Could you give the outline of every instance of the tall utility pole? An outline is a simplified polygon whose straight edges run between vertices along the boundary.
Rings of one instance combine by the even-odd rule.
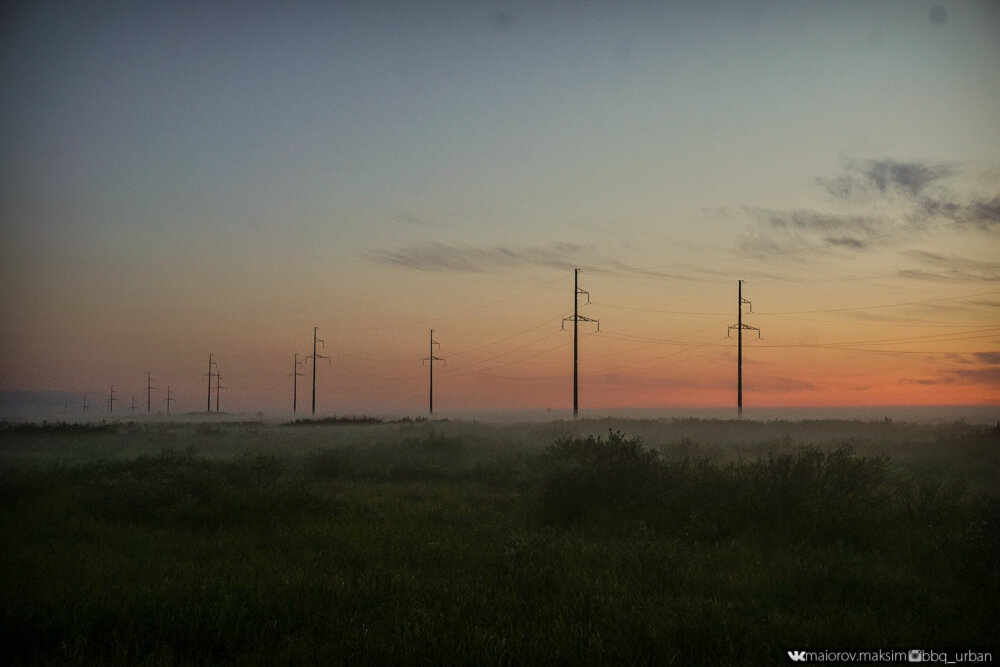
[[[297,409],[297,377],[306,375],[298,371],[299,367],[305,363],[298,360],[296,352],[294,356],[293,373],[291,374],[293,378],[293,415]]]
[[[209,356],[208,372],[204,375],[208,380],[206,413],[211,412],[211,390],[212,378],[218,374],[213,372],[213,364],[217,367],[217,363],[212,360],[212,352]]]
[[[430,347],[429,356],[422,361],[429,362],[430,387],[429,385],[429,414],[433,414],[433,373],[434,361],[446,361],[442,358],[434,356],[434,347],[436,344],[440,350],[440,344],[434,340],[434,330],[430,329]]]
[[[752,305],[750,301],[742,297],[742,284],[744,281],[738,280],[738,321],[737,325],[732,325],[728,328],[730,332],[735,328],[738,333],[738,371],[737,376],[738,392],[738,416],[742,415],[743,396],[742,385],[742,347],[743,331],[748,330],[757,331],[760,337],[759,328],[744,324],[742,320],[742,307],[745,303],[748,307],[748,312],[752,312]]]
[[[168,385],[167,391],[167,395],[165,401],[167,405],[166,414],[170,415],[170,407],[171,403],[175,400],[172,396],[172,391],[170,386]]]
[[[580,321],[591,322],[595,322],[599,331],[599,321],[594,319],[579,315],[578,310],[579,305],[578,301],[579,295],[586,295],[588,305],[590,302],[590,297],[589,292],[579,288],[578,283],[578,276],[580,269],[576,267],[574,274],[574,315],[570,318],[564,318],[562,328],[565,329],[565,321],[573,321],[573,416],[575,419],[578,415],[578,324]]]
[[[114,385],[111,385],[111,387],[108,402],[109,408],[109,412],[113,412],[113,408],[114,402],[120,400],[116,395]]]
[[[327,359],[329,364],[329,356],[323,355],[317,353],[317,342],[325,348],[325,342],[317,337],[318,327],[314,327],[313,354],[306,358],[313,359],[312,384],[312,414],[315,415],[316,405],[316,363],[318,359],[323,358]]]
[[[151,390],[157,390],[158,388],[152,386],[152,382],[151,373],[147,371],[147,414],[151,411]]]

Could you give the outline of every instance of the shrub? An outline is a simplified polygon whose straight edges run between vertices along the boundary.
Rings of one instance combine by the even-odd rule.
[[[721,464],[702,459],[664,462],[655,450],[645,449],[638,438],[629,438],[618,432],[609,432],[607,439],[596,437],[561,439],[542,454],[541,508],[544,521],[556,524],[601,524],[622,527],[637,525],[699,538],[718,539],[749,531],[781,535],[783,539],[825,542],[840,539],[863,541],[870,537],[873,522],[888,499],[886,458],[858,458],[848,446],[829,452],[810,447],[753,461]]]
[[[620,432],[610,430],[607,439],[592,436],[560,439],[542,453],[542,505],[546,520],[558,523],[579,523],[599,515],[647,514],[660,498],[662,487],[660,480],[662,468],[657,451],[644,448],[639,437],[628,438]]]

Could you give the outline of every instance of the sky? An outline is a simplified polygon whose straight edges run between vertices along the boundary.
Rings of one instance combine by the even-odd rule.
[[[744,406],[1000,405],[1000,4],[988,0],[788,2],[539,1],[535,2],[73,2],[5,2],[0,19],[0,392],[69,392],[102,412],[114,385],[116,414],[145,403],[148,376],[153,378],[152,411],[164,411],[169,386],[173,412],[205,410],[209,353],[218,365],[221,410],[277,413],[310,408],[314,326],[319,328],[315,396],[318,414],[427,414],[432,328],[435,414],[471,410],[547,410],[564,417],[572,406],[574,278],[579,270],[579,395],[581,409],[736,407],[738,281],[744,300]],[[292,384],[296,354],[305,375]]]

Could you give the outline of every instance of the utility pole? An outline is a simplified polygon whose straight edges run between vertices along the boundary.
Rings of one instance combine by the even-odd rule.
[[[135,401],[135,397],[134,394],[131,398],[131,400],[130,411],[134,413],[134,412],[137,408],[137,406]]]
[[[429,362],[429,374],[430,378],[429,395],[429,414],[433,414],[433,373],[434,361],[446,361],[442,358],[434,356],[434,347],[436,344],[440,350],[440,344],[434,340],[434,330],[430,329],[430,347],[429,356],[422,361]]]
[[[737,376],[738,392],[738,416],[742,416],[743,395],[742,386],[742,343],[744,330],[758,331],[758,338],[760,337],[759,328],[744,324],[742,320],[742,307],[745,303],[748,307],[748,312],[752,312],[752,305],[750,301],[742,297],[742,285],[744,281],[738,280],[738,324],[727,327],[730,333],[735,328],[738,333],[738,371]]]
[[[312,414],[315,415],[316,405],[316,365],[317,359],[323,358],[327,359],[329,364],[329,356],[323,355],[317,353],[317,343],[321,344],[325,349],[325,342],[317,337],[318,327],[314,327],[313,354],[306,358],[312,358],[313,362],[312,381]]]
[[[151,390],[158,390],[158,388],[152,386],[152,382],[151,373],[147,371],[147,413],[150,413],[151,409]]]
[[[293,414],[296,413],[297,407],[297,377],[306,375],[303,373],[299,372],[298,368],[305,363],[298,360],[296,352],[294,356],[293,373],[291,374],[293,378]]]
[[[85,391],[83,394],[83,412],[86,413],[88,409],[87,394]]]
[[[167,391],[167,395],[165,401],[167,405],[166,414],[169,415],[170,413],[170,407],[171,403],[175,400],[172,396],[172,391],[170,386],[168,385]]]
[[[114,402],[119,400],[115,393],[114,385],[111,385],[111,388],[108,401],[109,408],[109,412],[113,412],[113,408]]]
[[[580,321],[591,322],[595,322],[599,331],[599,320],[594,319],[579,315],[578,310],[579,305],[578,298],[581,294],[587,296],[587,304],[590,304],[590,296],[589,292],[579,288],[578,281],[579,268],[574,268],[574,315],[570,318],[564,318],[562,327],[565,331],[565,321],[573,321],[573,416],[575,419],[578,415],[578,324]]]
[[[211,390],[212,378],[218,374],[213,372],[213,364],[217,367],[217,363],[212,360],[212,353],[210,353],[209,358],[208,373],[203,376],[208,378],[207,397],[206,413],[211,413]]]

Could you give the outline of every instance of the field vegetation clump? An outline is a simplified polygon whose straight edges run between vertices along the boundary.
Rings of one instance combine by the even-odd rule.
[[[912,426],[877,423],[869,440],[857,423],[832,428],[850,439],[810,442],[787,435],[781,425],[750,424],[754,437],[713,443],[717,423],[633,423],[641,437],[598,421],[516,427],[434,422],[317,425],[303,430],[260,424],[142,425],[86,435],[73,431],[3,432],[0,446],[0,660],[5,664],[678,664],[785,664],[785,650],[835,646],[990,646],[1000,621],[998,446],[992,431],[956,425],[952,434],[930,430],[908,448]]]

